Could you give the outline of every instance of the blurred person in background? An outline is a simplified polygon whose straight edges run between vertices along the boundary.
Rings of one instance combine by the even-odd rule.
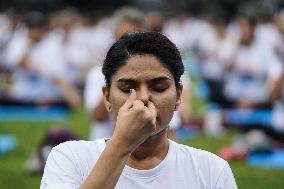
[[[239,23],[241,34],[239,46],[236,52],[235,59],[231,65],[230,72],[226,78],[225,89],[225,94],[228,99],[233,101],[233,107],[244,108],[257,108],[266,107],[271,108],[271,103],[269,100],[269,95],[272,89],[276,82],[281,76],[283,72],[283,68],[281,63],[272,48],[264,45],[256,38],[255,33],[256,20],[253,18],[244,17],[239,20]]]
[[[245,133],[234,142],[231,146],[224,148],[220,151],[220,156],[227,160],[244,160],[249,153],[260,152],[271,152],[276,141],[283,140],[283,134],[275,129],[275,120],[279,122],[279,116],[275,118],[276,114],[272,112],[275,100],[277,99],[281,99],[281,82],[283,79],[283,66],[275,52],[274,46],[267,43],[263,43],[262,39],[256,36],[256,21],[254,18],[245,16],[239,19],[240,35],[241,33],[239,47],[236,53],[235,61],[231,65],[230,73],[227,77],[225,85],[225,93],[228,99],[232,101],[232,107],[230,107],[243,112],[235,115],[239,116],[234,119],[243,120],[248,120],[238,124],[238,126],[243,126]],[[255,112],[256,116],[247,117],[247,114],[252,116],[251,112]],[[261,115],[267,119],[265,120],[260,118]],[[283,117],[283,110],[280,118]],[[272,122],[269,121],[271,118]]]
[[[231,64],[234,60],[235,56],[238,46],[238,37],[230,33],[228,29],[229,22],[229,18],[224,11],[220,11],[217,13],[210,13],[210,22],[212,26],[213,31],[213,35],[207,42],[211,47],[204,51],[204,50],[200,53],[201,55],[198,61],[202,78],[206,83],[209,88],[209,95],[208,99],[210,103],[216,103],[222,107],[227,107],[230,102],[226,98],[223,91],[225,79]]]
[[[23,19],[20,15],[20,13],[15,10],[8,10],[3,15],[1,24],[3,24],[1,28],[1,39],[0,50],[1,48],[0,55],[0,67],[4,69],[6,69],[12,71],[16,68],[19,57],[22,55],[22,47],[25,42],[25,39],[27,31],[26,28],[23,23]]]
[[[13,40],[11,43],[17,46],[19,50],[17,58],[13,57],[11,62],[16,66],[15,72],[13,74],[10,97],[17,102],[27,104],[44,104],[48,105],[65,103],[70,107],[75,107],[80,103],[81,98],[78,92],[66,77],[66,66],[57,38],[50,34],[49,21],[48,17],[38,12],[32,12],[27,15],[24,23],[26,28],[20,42],[16,44]],[[15,50],[14,48],[9,48],[7,54],[13,54]]]
[[[282,75],[279,79],[274,86],[270,95],[270,99],[273,103],[272,116],[272,120],[271,127],[267,128],[267,132],[274,140],[276,148],[280,143],[281,148],[282,147],[284,146],[284,73],[282,73]]]
[[[16,63],[21,55],[22,53],[22,46],[25,42],[25,28],[22,23],[22,19],[19,13],[15,10],[11,9],[6,11],[1,14],[0,19],[0,26],[1,24],[0,31],[0,103],[7,103],[9,96],[9,92],[11,85],[11,80],[12,74],[16,68]]]
[[[88,13],[81,14],[75,9],[68,8],[61,11],[57,14],[54,15],[57,20],[57,33],[59,33],[60,37],[63,54],[63,56],[66,62],[68,71],[68,76],[74,85],[83,90],[85,82],[85,78],[88,71],[94,64],[98,64],[98,60],[103,58],[100,57],[106,50],[111,35],[109,30],[99,26],[99,16]]]

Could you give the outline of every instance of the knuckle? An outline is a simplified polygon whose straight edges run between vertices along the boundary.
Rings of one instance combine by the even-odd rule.
[[[137,107],[136,108],[136,112],[139,113],[144,113],[144,108],[140,106],[139,106]]]
[[[145,114],[145,116],[144,117],[147,122],[152,122],[153,119],[151,115],[149,114]]]

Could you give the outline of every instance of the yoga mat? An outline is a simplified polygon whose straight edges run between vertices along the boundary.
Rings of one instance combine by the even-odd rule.
[[[196,128],[189,126],[183,126],[179,127],[176,131],[179,139],[181,140],[192,139],[196,137],[197,137],[198,133],[198,130]]]
[[[46,107],[42,106],[41,107],[31,106],[16,106],[0,105],[0,121],[64,121],[68,116],[70,112],[69,108],[65,108],[60,106],[50,106]]]
[[[283,149],[279,150],[281,149],[277,150],[275,150],[271,153],[265,154],[253,154],[248,157],[247,162],[249,165],[253,166],[269,168],[276,169],[284,169],[284,151]]]
[[[247,126],[256,124],[264,126],[268,126],[271,125],[272,121],[272,111],[270,110],[245,110],[229,109],[231,110],[226,110],[224,111],[225,115],[225,120],[229,123],[236,125],[247,125]]]
[[[10,151],[15,148],[16,144],[17,140],[16,142],[16,137],[13,135],[7,135],[1,134],[0,137],[0,156],[4,155]]]

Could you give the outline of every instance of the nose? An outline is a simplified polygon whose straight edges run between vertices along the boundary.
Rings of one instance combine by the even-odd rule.
[[[147,106],[149,99],[150,101],[150,93],[147,87],[145,86],[141,86],[139,90],[138,92],[137,90],[137,98],[143,102],[145,106],[146,104]]]

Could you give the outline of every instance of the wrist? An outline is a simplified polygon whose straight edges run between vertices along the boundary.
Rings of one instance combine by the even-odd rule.
[[[123,156],[127,156],[131,154],[134,149],[133,147],[125,142],[122,141],[124,140],[115,139],[117,138],[113,137],[109,140],[108,139],[107,146],[108,146],[116,151],[117,151],[117,153]]]

